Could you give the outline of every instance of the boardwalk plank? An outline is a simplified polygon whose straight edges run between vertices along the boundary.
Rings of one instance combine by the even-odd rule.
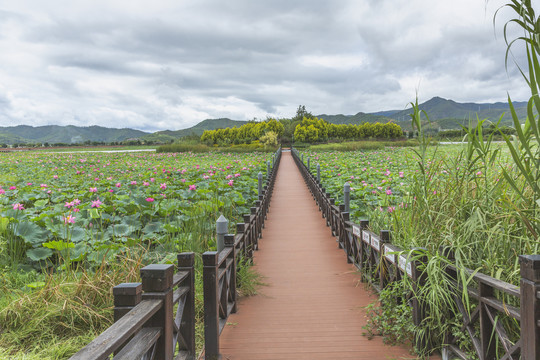
[[[365,306],[377,299],[360,281],[360,277],[354,267],[346,263],[345,253],[340,250],[325,223],[289,153],[283,153],[268,218],[259,247],[259,251],[255,252],[255,268],[264,278],[266,285],[260,288],[258,295],[240,300],[237,313],[230,316],[220,339],[222,359],[230,360],[291,359],[414,359],[408,348],[399,346],[393,347],[384,345],[379,337],[369,341],[362,333],[366,320]]]

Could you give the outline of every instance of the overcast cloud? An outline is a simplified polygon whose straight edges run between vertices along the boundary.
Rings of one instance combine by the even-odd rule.
[[[507,91],[515,101],[528,99],[526,84],[512,65],[507,74],[504,61],[506,47],[502,34],[503,25],[510,12],[503,12],[494,29],[493,14],[505,1],[463,0],[280,0],[264,1],[242,0],[183,0],[125,1],[22,0],[5,2],[0,7],[0,126],[57,124],[87,126],[128,127],[148,131],[188,128],[205,119],[225,117],[240,120],[293,116],[300,103],[314,114],[351,114],[403,108],[418,95],[421,102],[439,96],[462,102],[505,102]],[[522,58],[518,50],[515,54],[518,63]]]

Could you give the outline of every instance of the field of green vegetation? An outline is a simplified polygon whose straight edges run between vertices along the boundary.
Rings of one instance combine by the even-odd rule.
[[[49,154],[27,152],[3,154],[0,158],[0,247],[0,359],[59,359],[69,357],[112,323],[112,287],[122,282],[137,281],[139,267],[151,263],[173,262],[177,253],[191,250],[198,254],[215,248],[215,222],[221,213],[234,225],[257,199],[257,173],[266,171],[266,162],[272,155],[259,152],[244,154],[214,152],[205,154],[181,153],[67,153]],[[201,312],[202,300],[198,298],[198,307]]]

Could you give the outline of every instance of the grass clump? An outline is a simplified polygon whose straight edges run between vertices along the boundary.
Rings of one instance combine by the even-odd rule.
[[[247,260],[242,258],[239,262],[236,270],[237,274],[237,290],[240,296],[252,296],[257,294],[257,291],[260,286],[265,285],[262,275],[257,272],[250,264]]]
[[[308,148],[313,151],[346,151],[369,150],[376,150],[383,149],[386,147],[412,147],[417,146],[417,142],[410,140],[400,140],[396,141],[361,141],[349,142],[333,143],[313,145]]]
[[[3,281],[0,291],[0,358],[11,359],[62,359],[73,355],[113,323],[113,305],[112,287],[123,282],[137,281],[141,264],[138,258],[132,259],[126,258],[121,261],[122,266],[110,267],[104,265],[94,270],[68,271],[52,274],[39,274],[35,272],[24,273],[12,272],[4,268]]]

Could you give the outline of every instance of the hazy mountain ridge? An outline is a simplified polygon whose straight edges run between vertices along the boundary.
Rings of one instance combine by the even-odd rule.
[[[124,141],[130,139],[139,139],[146,142],[166,143],[193,134],[199,136],[206,130],[214,130],[220,128],[240,126],[249,122],[247,121],[222,118],[218,119],[206,119],[192,127],[178,130],[167,130],[151,133],[127,128],[121,129],[107,128],[98,126],[80,127],[71,125],[65,126],[52,125],[35,127],[24,125],[9,127],[0,127],[0,144],[33,143],[67,143],[102,142],[107,143]],[[434,128],[447,129],[456,129],[468,124],[470,119],[474,124],[477,118],[497,122],[504,112],[501,123],[507,125],[513,125],[508,104],[500,102],[494,103],[460,103],[439,97],[435,97],[419,105],[420,109],[427,112]],[[379,122],[383,123],[394,121],[406,130],[411,128],[410,116],[411,108],[400,110],[389,110],[371,113],[360,112],[354,115],[345,115],[341,114],[333,115],[323,114],[315,116],[335,124],[359,124],[365,122]],[[526,116],[527,102],[514,102],[513,104],[519,117],[523,122]]]
[[[12,144],[24,142],[25,143],[63,143],[67,144],[76,143],[83,143],[87,141],[94,142],[105,142],[107,143],[124,141],[130,139],[138,138],[147,134],[146,132],[127,128],[120,129],[97,126],[81,127],[70,125],[66,126],[52,125],[34,127],[26,125],[21,125],[10,127],[0,127],[0,143]]]
[[[433,126],[445,129],[451,129],[460,128],[459,124],[467,125],[470,119],[474,124],[477,119],[486,119],[492,122],[498,122],[502,115],[501,123],[505,125],[513,125],[508,103],[499,102],[493,103],[459,103],[452,100],[435,97],[419,105],[420,110],[424,110],[428,115]],[[410,128],[410,106],[406,109],[402,110],[395,110],[373,113],[378,115],[383,114],[392,119],[405,128]],[[519,118],[524,121],[526,113],[527,102],[513,102],[514,107]]]

